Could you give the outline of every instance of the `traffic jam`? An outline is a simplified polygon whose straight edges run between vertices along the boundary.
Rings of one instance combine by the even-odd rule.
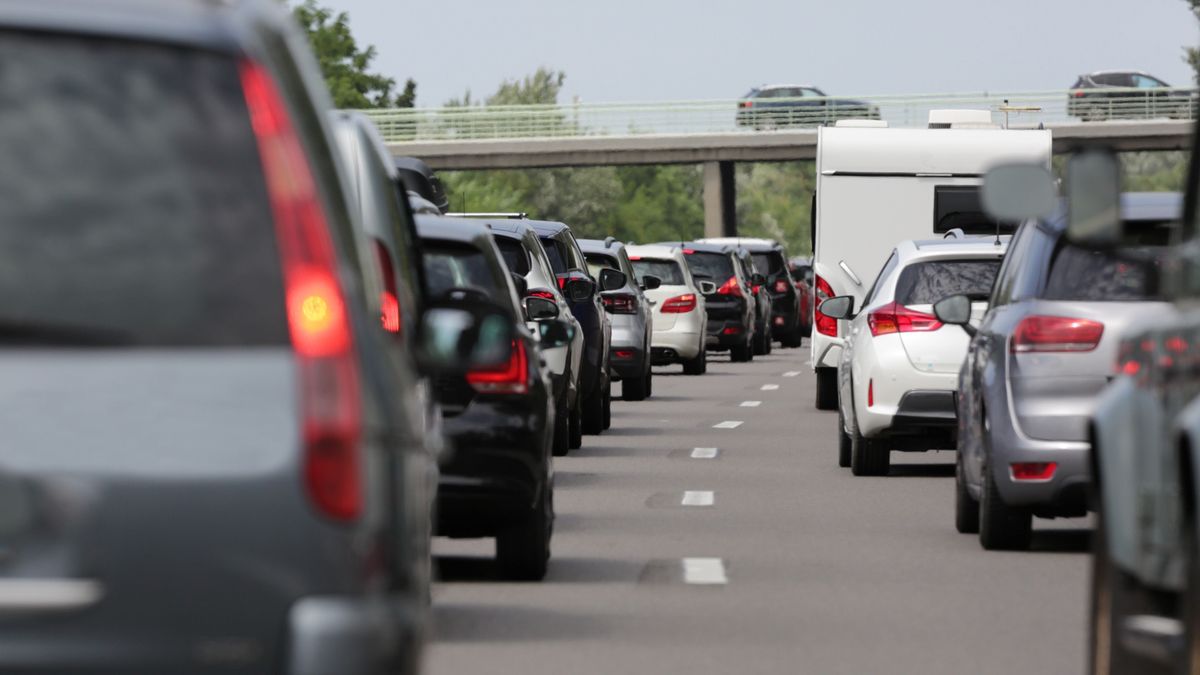
[[[278,2],[196,3],[145,14],[128,2],[40,12],[28,1],[0,13],[0,88],[10,97],[0,134],[8,155],[26,158],[4,174],[5,308],[0,327],[5,442],[0,445],[0,673],[420,673],[438,602],[436,540],[493,540],[495,581],[539,587],[555,577],[556,505],[573,487],[555,480],[589,444],[622,444],[621,414],[655,400],[656,380],[686,389],[782,350],[811,366],[811,391],[786,398],[785,415],[816,407],[828,434],[790,442],[853,480],[888,475],[907,453],[951,452],[954,500],[945,502],[944,527],[977,539],[982,551],[1029,551],[1039,522],[1086,517],[1091,531],[1086,654],[1091,673],[1200,672],[1200,254],[1200,168],[1193,162],[1185,193],[1123,191],[1120,158],[1100,145],[1081,148],[1055,167],[1051,130],[1000,128],[987,110],[936,111],[927,128],[897,128],[857,115],[818,128],[811,256],[792,256],[779,240],[731,236],[645,243],[578,236],[570,224],[519,212],[453,213],[439,177],[420,157],[395,157],[368,116],[333,109],[311,54]],[[726,570],[707,558],[685,560],[683,573],[723,585]],[[682,504],[712,505],[709,493],[685,493]],[[716,458],[717,448],[695,447],[691,458]]]

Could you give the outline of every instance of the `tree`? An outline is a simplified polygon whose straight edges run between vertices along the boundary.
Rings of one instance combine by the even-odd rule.
[[[1184,59],[1188,64],[1192,66],[1195,76],[1196,82],[1200,85],[1200,49],[1193,47],[1184,47],[1185,54]],[[1185,0],[1189,5],[1192,12],[1197,19],[1200,20],[1200,0]]]
[[[368,72],[371,63],[377,54],[373,45],[360,50],[348,25],[348,15],[345,11],[334,15],[330,9],[317,4],[317,0],[306,0],[292,10],[294,17],[307,34],[336,107],[353,109],[376,108],[412,108],[415,102],[417,84],[411,79],[407,80],[401,93],[393,94],[397,82],[392,78]]]

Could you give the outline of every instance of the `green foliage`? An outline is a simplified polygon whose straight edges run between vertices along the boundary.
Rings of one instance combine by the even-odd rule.
[[[395,79],[367,72],[376,55],[374,45],[360,50],[349,28],[347,12],[335,14],[329,9],[317,4],[317,0],[306,0],[292,10],[294,17],[307,34],[336,107],[356,109],[374,108],[413,107],[416,95],[416,83],[410,79],[406,81],[403,91],[398,94],[393,94],[396,84]]]
[[[1171,191],[1183,191],[1185,187],[1190,153],[1183,151],[1147,151],[1145,152],[1126,152],[1119,155],[1122,167],[1122,190],[1154,192]],[[1069,155],[1055,155],[1052,162],[1052,168],[1055,175],[1060,181],[1065,181]]]
[[[815,163],[810,160],[784,163],[739,164],[736,171],[737,191],[737,216],[739,232],[745,236],[775,239],[784,243],[790,256],[811,255],[811,203],[815,182]]]
[[[1200,49],[1193,47],[1184,47],[1184,61],[1188,63],[1193,69],[1197,84],[1200,84]],[[1184,0],[1189,6],[1195,17],[1200,21],[1200,0]]]

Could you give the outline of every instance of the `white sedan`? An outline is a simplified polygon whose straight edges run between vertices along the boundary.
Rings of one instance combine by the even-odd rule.
[[[692,275],[680,248],[666,245],[630,245],[626,249],[639,281],[647,275],[660,278],[661,286],[644,292],[653,309],[651,348],[652,364],[657,365],[682,363],[685,374],[696,375],[705,373],[707,365],[706,332],[707,317],[704,294],[715,292],[715,285],[708,281],[697,282]],[[711,287],[702,289],[702,284]]]

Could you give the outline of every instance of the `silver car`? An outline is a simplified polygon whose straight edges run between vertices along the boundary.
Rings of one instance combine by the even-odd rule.
[[[612,336],[610,348],[610,362],[613,375],[622,382],[622,399],[628,401],[644,400],[652,394],[651,348],[652,326],[652,308],[643,291],[661,286],[661,279],[647,275],[640,284],[627,253],[625,244],[610,236],[603,240],[579,239],[579,244],[593,277],[601,283],[602,299],[612,325]],[[602,270],[615,270],[621,272],[624,277],[620,285],[603,286]]]
[[[1025,223],[1015,235],[992,292],[989,309],[971,343],[960,374],[956,524],[959,532],[977,532],[985,549],[1022,549],[1030,543],[1032,517],[1072,517],[1085,515],[1088,507],[1089,459],[1087,424],[1096,398],[1110,381],[1121,334],[1169,312],[1169,305],[1159,300],[1155,283],[1157,262],[1148,263],[1113,252],[1093,251],[1070,244],[1064,239],[1065,218],[1061,216]],[[1166,224],[1177,217],[1182,203],[1178,194],[1125,194],[1121,214],[1129,231],[1137,232],[1152,260],[1166,252]],[[957,296],[942,303],[965,300]]]

